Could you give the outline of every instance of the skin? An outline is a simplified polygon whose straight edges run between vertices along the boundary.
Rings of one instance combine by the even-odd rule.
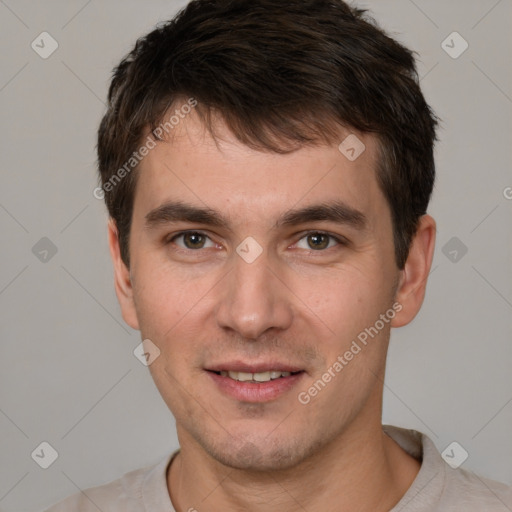
[[[395,262],[390,209],[375,180],[377,141],[371,134],[356,134],[367,148],[353,163],[340,153],[336,145],[304,147],[286,155],[256,151],[236,141],[219,118],[216,123],[217,145],[193,111],[176,128],[172,138],[159,144],[141,161],[130,236],[130,270],[121,261],[115,223],[109,222],[109,243],[114,266],[116,291],[125,321],[158,347],[161,353],[149,367],[156,386],[175,417],[181,450],[166,473],[170,496],[177,511],[263,510],[388,511],[400,500],[418,473],[420,464],[381,431],[383,384],[390,329],[408,324],[421,309],[435,244],[435,222],[428,214],[422,217],[404,270],[398,270]],[[234,359],[252,362],[275,360],[296,365],[306,370],[297,386],[272,401],[257,404],[240,401],[221,393],[204,367]],[[327,221],[316,221],[297,226],[273,228],[276,220],[285,211],[339,198],[367,215],[369,228],[365,231]],[[180,222],[146,230],[144,222],[146,214],[171,198],[220,211],[229,219],[229,228],[214,228],[196,223]],[[350,346],[359,333],[376,322],[397,301],[403,308],[306,406],[298,401],[297,394],[308,389]],[[249,235],[264,249],[261,255],[250,265],[236,253],[237,246]],[[349,240],[345,246],[328,237],[319,250],[307,234],[316,230]],[[179,238],[166,245],[165,241],[184,230],[199,230],[206,239]],[[349,133],[340,131],[340,142]]]

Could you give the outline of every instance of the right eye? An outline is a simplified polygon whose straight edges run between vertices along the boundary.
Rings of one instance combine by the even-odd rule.
[[[208,248],[205,245],[207,239],[211,241],[207,235],[201,232],[195,231],[185,231],[175,235],[166,242],[168,244],[182,238],[184,245],[176,244],[179,247],[185,250],[190,250],[194,251],[199,249]],[[212,241],[210,247],[214,247],[215,245]]]

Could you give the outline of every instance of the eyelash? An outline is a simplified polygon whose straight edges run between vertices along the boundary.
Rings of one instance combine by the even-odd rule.
[[[336,241],[339,246],[344,246],[348,245],[348,241],[342,237],[336,236],[324,231],[313,230],[305,233],[301,237],[298,241],[299,241],[311,235],[321,235],[326,236],[335,241]],[[205,233],[201,231],[192,230],[188,230],[177,233],[170,238],[165,241],[165,245],[170,245],[174,240],[187,234],[196,234],[207,238],[213,242],[209,236]],[[190,249],[178,247],[177,251],[180,252],[190,253],[193,252],[200,252],[203,248],[195,249]],[[319,253],[326,252],[330,249],[336,248],[334,247],[329,247],[325,249],[316,250],[309,250],[310,253]]]

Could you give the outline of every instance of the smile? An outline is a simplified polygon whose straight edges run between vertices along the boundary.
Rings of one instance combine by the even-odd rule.
[[[272,401],[284,396],[295,387],[299,385],[299,383],[306,374],[305,370],[298,370],[295,368],[286,368],[282,370],[276,369],[265,369],[260,367],[256,371],[241,371],[222,369],[211,369],[206,371],[214,383],[214,388],[218,390],[221,394],[239,402],[259,403]],[[248,370],[253,368],[244,368],[244,370]],[[271,365],[266,368],[272,368]]]
[[[231,379],[242,382],[266,382],[277,379],[290,376],[293,374],[301,373],[299,372],[290,372],[284,371],[270,370],[262,372],[254,373],[242,372],[230,371],[220,371],[215,373],[223,377],[228,377]]]

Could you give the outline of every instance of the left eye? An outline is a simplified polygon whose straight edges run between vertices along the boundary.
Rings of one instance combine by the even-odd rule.
[[[315,251],[322,250],[332,247],[329,245],[330,241],[335,241],[337,245],[342,244],[341,240],[333,236],[326,233],[318,232],[310,232],[300,239],[299,244],[301,240],[306,240],[307,247],[299,247],[308,250],[313,250]]]

